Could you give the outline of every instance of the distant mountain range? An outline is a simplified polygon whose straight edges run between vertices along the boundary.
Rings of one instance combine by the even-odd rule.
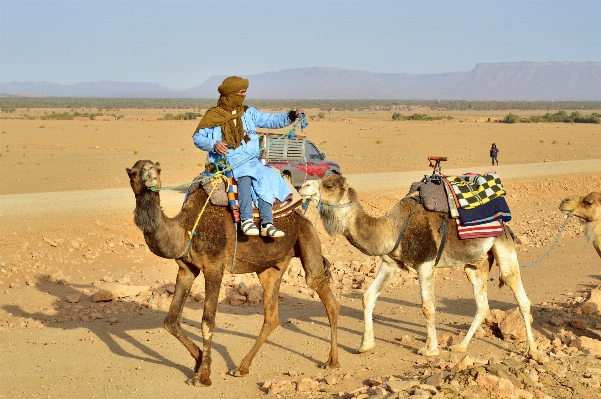
[[[516,63],[480,63],[472,71],[435,74],[417,74],[379,73],[322,67],[291,69],[245,76],[250,80],[249,99],[376,99],[435,100],[524,100],[547,101],[554,100],[601,101],[601,62],[520,62]],[[0,95],[64,97],[174,98],[218,98],[217,88],[226,75],[211,77],[198,86],[183,90],[169,89],[156,83],[144,82],[119,82],[111,81],[87,82],[65,85],[48,82],[0,82]]]

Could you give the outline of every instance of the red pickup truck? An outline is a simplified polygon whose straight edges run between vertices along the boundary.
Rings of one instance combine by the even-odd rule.
[[[340,168],[339,164],[327,159],[325,153],[319,151],[316,145],[305,137],[297,136],[291,139],[286,137],[278,139],[281,135],[264,133],[259,133],[260,137],[260,144],[262,149],[270,143],[272,144],[262,151],[259,158],[265,164],[273,167],[279,169],[284,177],[290,180],[293,186],[299,188],[305,181],[312,180],[317,180],[322,178],[329,173],[334,173],[341,174]]]

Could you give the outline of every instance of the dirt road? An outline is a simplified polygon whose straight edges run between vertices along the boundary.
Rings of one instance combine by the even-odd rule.
[[[59,192],[51,192],[5,195],[0,195],[0,215],[4,220],[22,222],[23,217],[32,217],[41,216],[41,222],[53,215],[95,214],[99,215],[132,212],[134,204],[132,200],[131,189],[127,188]],[[589,159],[587,160],[563,161],[533,164],[518,164],[490,167],[505,180],[530,179],[543,179],[559,175],[592,174],[601,172],[601,159]],[[421,171],[356,174],[345,175],[359,192],[387,191],[398,194],[406,193],[412,182],[419,180],[421,176],[432,173],[428,168]],[[174,191],[164,190],[161,194],[161,202],[167,213],[178,212],[184,197],[185,187]],[[481,171],[482,166],[470,166],[460,169],[443,169],[444,173],[449,175],[460,174],[470,171]]]

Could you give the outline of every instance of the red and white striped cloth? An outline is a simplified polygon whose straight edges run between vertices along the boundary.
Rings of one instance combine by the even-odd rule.
[[[499,221],[495,221],[483,224],[472,226],[466,226],[462,225],[460,218],[456,218],[457,228],[460,239],[484,238],[489,237],[494,237],[499,236],[503,234],[503,226]]]

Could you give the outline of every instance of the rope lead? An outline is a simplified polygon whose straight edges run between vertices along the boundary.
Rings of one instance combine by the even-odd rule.
[[[537,260],[534,262],[526,264],[519,264],[520,267],[529,267],[534,265],[538,263],[544,259],[554,248],[564,230],[567,223],[569,219],[572,215],[571,213],[568,213],[566,218],[559,232],[557,237],[550,248]]]

